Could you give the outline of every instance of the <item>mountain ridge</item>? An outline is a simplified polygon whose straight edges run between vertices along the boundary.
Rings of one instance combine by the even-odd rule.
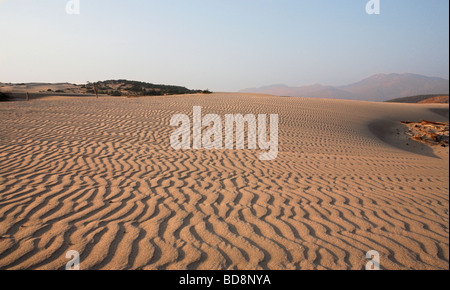
[[[292,87],[285,85],[275,85],[241,90],[240,92],[253,93],[260,93],[293,97],[308,97],[372,101],[386,101],[399,98],[418,95],[439,94],[449,94],[449,80],[437,77],[430,77],[422,75],[409,73],[402,74],[394,73],[390,74],[376,74],[357,82],[348,85],[338,86],[330,86],[318,84],[296,87]]]

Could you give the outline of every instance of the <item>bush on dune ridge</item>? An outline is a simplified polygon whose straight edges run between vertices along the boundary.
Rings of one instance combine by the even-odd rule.
[[[124,96],[128,95],[145,96],[179,95],[188,94],[195,94],[199,93],[206,94],[212,93],[208,90],[192,90],[185,87],[179,86],[155,84],[137,81],[121,80],[108,80],[106,81],[101,81],[93,83],[89,83],[86,85],[84,87],[87,93],[95,93],[96,90],[98,94],[105,94],[113,96]]]

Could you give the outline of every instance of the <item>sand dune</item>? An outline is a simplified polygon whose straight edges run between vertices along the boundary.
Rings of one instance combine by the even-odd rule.
[[[74,84],[64,83],[34,83],[12,84],[0,84],[0,91],[7,92],[24,93],[29,92],[27,93],[32,93],[47,92],[47,90],[57,91],[58,90],[65,90],[69,89],[73,90],[77,90],[81,89]]]
[[[81,254],[81,269],[363,269],[367,262],[365,255],[370,249],[380,252],[382,269],[449,269],[449,148],[435,147],[406,139],[400,121],[449,121],[443,115],[435,114],[436,110],[448,109],[448,105],[416,105],[299,98],[283,98],[242,94],[215,94],[206,96],[175,96],[128,99],[124,98],[65,98],[6,103],[0,105],[0,269],[64,269],[67,262],[66,251],[75,250]],[[170,118],[177,113],[191,113],[193,106],[202,106],[204,113],[229,114],[280,114],[280,153],[275,161],[259,161],[259,150],[192,150],[173,151],[168,140],[174,128],[169,126]]]

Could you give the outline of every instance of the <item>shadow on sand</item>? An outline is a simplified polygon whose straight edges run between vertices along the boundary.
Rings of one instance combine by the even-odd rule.
[[[447,122],[448,122],[449,114],[449,109],[436,108],[433,108],[429,110],[432,111],[432,112],[444,117],[447,118]]]
[[[404,133],[409,131],[407,126],[399,122],[386,120],[378,120],[369,124],[369,130],[378,138],[387,144],[398,149],[406,151],[411,153],[418,154],[429,157],[441,159],[437,156],[436,156],[433,150],[430,146],[420,142],[412,140],[409,136]]]

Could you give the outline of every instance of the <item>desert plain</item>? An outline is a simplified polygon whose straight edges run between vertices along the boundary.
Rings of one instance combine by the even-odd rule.
[[[379,251],[381,269],[449,269],[449,148],[411,140],[407,134],[408,128],[400,121],[417,122],[421,120],[448,122],[448,104],[405,104],[302,98],[285,98],[266,95],[217,93],[209,95],[165,96],[135,98],[115,97],[55,97],[0,103],[0,269],[65,269],[68,251],[79,251],[81,269],[240,269],[244,270],[267,269],[276,270],[293,269],[364,269],[367,263],[366,252]],[[173,150],[169,140],[174,128],[169,125],[172,116],[179,113],[191,114],[193,106],[201,106],[205,114],[279,114],[279,153],[275,160],[263,161],[258,158],[261,150]]]

